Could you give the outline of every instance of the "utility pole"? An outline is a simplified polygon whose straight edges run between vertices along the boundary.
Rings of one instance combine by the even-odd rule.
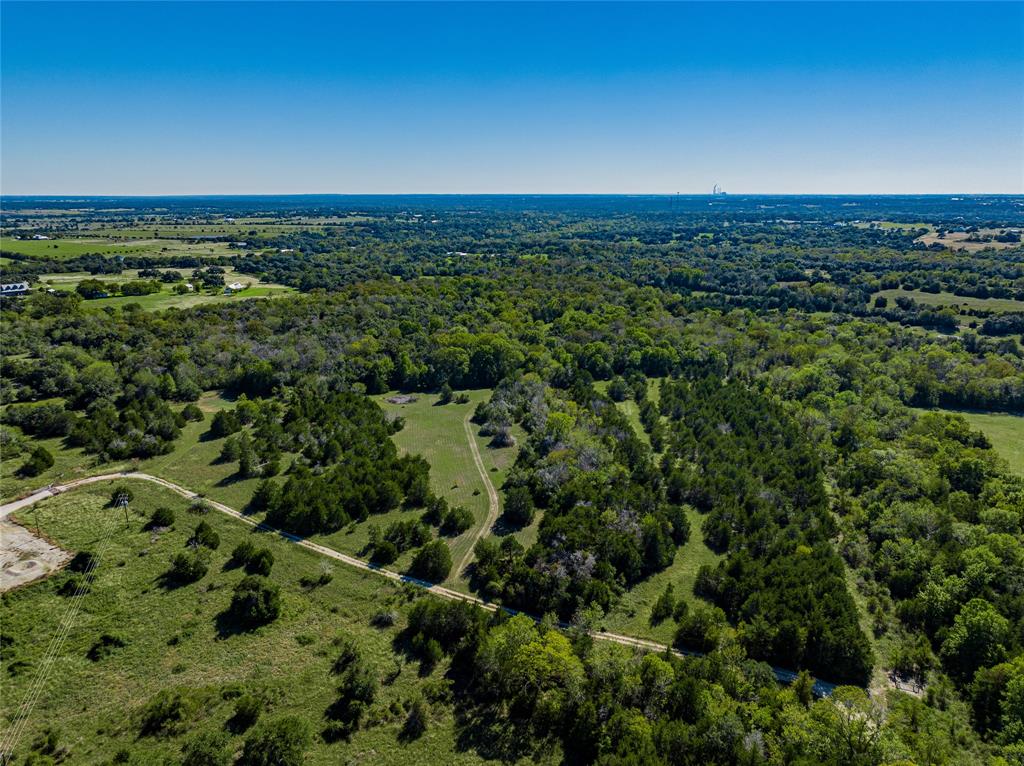
[[[118,495],[117,502],[117,506],[123,508],[125,516],[126,525],[126,529],[130,529],[130,525],[128,509],[129,503],[128,496],[123,493]]]

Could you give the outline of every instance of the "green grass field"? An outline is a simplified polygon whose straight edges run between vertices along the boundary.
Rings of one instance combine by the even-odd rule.
[[[437,394],[417,394],[415,403],[393,404],[387,401],[394,393],[379,396],[374,398],[388,414],[404,417],[406,426],[392,438],[403,452],[423,455],[430,464],[432,486],[437,494],[446,498],[451,505],[462,505],[472,511],[476,524],[468,531],[450,541],[453,561],[458,562],[472,546],[476,531],[485,520],[488,512],[488,496],[473,459],[467,440],[464,423],[479,402],[487,400],[492,392],[488,388],[468,392],[470,403],[437,406]],[[515,447],[498,449],[488,447],[489,438],[479,436],[477,426],[470,424],[471,430],[492,483],[500,496],[507,469],[513,464],[517,451]],[[461,578],[453,571],[452,582],[463,590],[467,590],[465,578]],[[518,442],[526,436],[517,425],[513,431]],[[356,535],[353,542],[360,543],[361,537]],[[528,538],[529,529],[521,540]]]
[[[971,425],[986,434],[995,449],[1007,462],[1011,470],[1020,475],[1024,475],[1024,416],[1001,413],[986,413],[960,412]]]
[[[230,295],[219,292],[190,292],[179,295],[173,292],[173,284],[163,285],[161,292],[142,296],[118,296],[86,300],[82,305],[86,308],[99,309],[111,306],[120,307],[130,304],[137,304],[145,310],[154,311],[169,308],[182,309],[200,305],[227,303],[252,298],[276,297],[288,293],[295,292],[293,288],[273,283],[260,283],[254,276],[227,269],[224,276],[225,283],[237,282],[252,285],[243,291]],[[74,290],[84,279],[96,279],[103,282],[120,283],[138,278],[138,269],[131,269],[117,275],[91,275],[86,272],[67,272],[42,275],[40,282],[45,286],[60,290]],[[176,269],[188,279],[193,269]]]
[[[300,582],[303,577],[318,578],[325,566],[323,557],[212,511],[203,518],[221,535],[208,572],[198,583],[168,589],[160,582],[172,555],[181,550],[199,518],[187,512],[186,501],[164,489],[134,481],[129,529],[120,513],[106,507],[111,487],[95,485],[40,503],[38,515],[44,534],[70,550],[90,550],[102,553],[95,579],[52,667],[16,752],[19,764],[46,725],[59,730],[58,747],[67,748],[66,763],[109,763],[122,750],[132,764],[179,763],[182,744],[193,734],[226,730],[238,693],[254,694],[264,702],[260,722],[294,714],[308,720],[316,733],[323,729],[326,709],[337,699],[337,679],[329,669],[339,650],[331,642],[338,636],[352,637],[380,680],[378,695],[351,741],[329,744],[316,736],[305,763],[472,764],[483,762],[474,750],[457,749],[458,727],[449,703],[432,702],[430,727],[424,736],[411,742],[398,740],[409,700],[443,687],[444,661],[427,677],[421,677],[418,662],[393,652],[392,642],[403,623],[384,629],[370,627],[372,616],[385,609],[400,610],[405,599],[401,588],[380,577],[335,564],[329,584],[308,590]],[[67,575],[62,573],[7,594],[0,601],[5,649],[0,663],[4,686],[0,707],[5,731],[36,678],[50,642],[70,603],[56,591]],[[233,585],[245,574],[241,570],[223,568],[234,546],[246,538],[271,549],[275,559],[271,580],[281,587],[283,610],[276,622],[249,632],[233,632],[220,617],[230,602]],[[177,735],[141,736],[139,716],[144,705],[163,689],[181,690],[194,704]],[[178,516],[173,530],[158,535],[142,529],[145,520],[157,506],[171,507]],[[114,635],[126,644],[107,657],[93,662],[85,655],[102,634]],[[231,734],[229,748],[238,753],[245,734]]]
[[[155,239],[140,231],[141,239],[119,240],[104,236],[69,237],[47,240],[16,240],[10,237],[0,237],[0,250],[17,253],[34,257],[63,260],[87,254],[116,255],[142,255],[154,257],[169,257],[187,255],[212,257],[230,255],[238,252],[229,249],[227,243],[213,242],[197,243],[165,239]]]
[[[673,563],[667,568],[625,592],[619,601],[605,617],[602,626],[609,631],[671,643],[676,625],[671,618],[654,627],[650,623],[651,608],[669,583],[673,585],[674,592],[677,599],[683,598],[692,603],[697,598],[692,591],[699,568],[703,565],[715,565],[720,558],[704,544],[701,528],[703,517],[694,509],[688,508],[687,515],[691,528],[690,539],[678,549]]]
[[[885,297],[894,305],[896,298],[903,296],[911,298],[920,304],[933,306],[977,309],[1002,312],[1024,311],[1024,302],[1011,299],[993,298],[978,298],[963,296],[958,296],[951,293],[942,292],[935,294],[925,292],[918,290],[888,289],[874,293],[871,297],[869,305],[873,305],[875,298],[879,296]]]

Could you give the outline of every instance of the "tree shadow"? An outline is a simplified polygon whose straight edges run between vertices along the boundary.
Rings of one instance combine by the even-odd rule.
[[[216,486],[221,487],[227,487],[242,481],[243,481],[247,478],[237,471],[225,477],[224,477],[217,482]]]
[[[508,718],[494,706],[483,706],[455,703],[455,715],[456,748],[460,751],[473,751],[485,760],[499,760],[505,763],[514,763],[524,759],[538,761],[544,753],[550,751],[552,744],[544,739],[538,739],[527,721],[516,721]]]
[[[226,640],[233,636],[255,632],[260,626],[249,623],[240,619],[227,608],[216,615],[215,620],[215,627],[218,640]]]

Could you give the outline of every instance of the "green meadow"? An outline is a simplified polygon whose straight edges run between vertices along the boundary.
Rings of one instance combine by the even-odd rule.
[[[964,308],[1000,312],[1015,312],[1024,311],[1024,301],[1000,298],[979,298],[967,296],[959,296],[948,292],[932,293],[916,290],[907,290],[900,288],[883,290],[875,293],[871,296],[869,305],[872,305],[876,297],[886,297],[893,305],[897,297],[908,297],[921,304],[942,307]]]
[[[127,528],[122,513],[108,507],[111,486],[94,485],[40,503],[39,523],[47,537],[70,550],[99,553],[99,566],[65,638],[49,664],[44,657],[71,603],[58,592],[71,575],[64,571],[0,597],[4,650],[0,665],[4,686],[0,707],[5,731],[43,670],[49,669],[14,755],[19,765],[47,730],[56,733],[56,746],[66,763],[181,763],[182,747],[194,735],[224,732],[229,753],[238,754],[248,733],[284,715],[300,716],[317,734],[306,756],[306,764],[376,763],[384,751],[390,764],[476,764],[484,761],[465,744],[449,698],[445,659],[430,673],[395,646],[409,592],[382,577],[352,569],[214,511],[200,517],[189,511],[187,501],[162,488],[135,481]],[[226,614],[233,588],[245,572],[227,565],[232,549],[245,539],[270,550],[275,560],[269,579],[281,589],[282,611],[276,622],[251,630],[240,629]],[[338,698],[338,677],[330,673],[341,638],[353,640],[378,681],[377,695],[351,739],[330,743],[318,735],[328,722],[325,713]],[[201,518],[220,536],[219,547],[210,554],[209,571],[196,583],[178,586],[167,583],[163,576]],[[144,708],[161,692],[179,694],[184,701],[182,717],[167,733],[143,734]],[[400,736],[408,708],[416,697],[427,700],[430,721],[424,736],[411,740]],[[248,732],[233,724],[236,701],[243,694],[258,700],[259,718]],[[160,505],[172,509],[177,517],[172,530],[155,532],[143,529],[147,519]],[[105,656],[88,657],[103,635],[118,642]],[[392,610],[398,619],[392,627],[372,627],[375,614]],[[307,585],[327,573],[327,584]]]
[[[158,257],[170,257],[186,255],[210,257],[230,255],[237,252],[229,249],[227,243],[215,242],[205,242],[195,243],[176,240],[154,239],[141,232],[142,239],[118,240],[103,236],[68,237],[46,240],[16,240],[11,237],[0,237],[0,250],[38,258],[65,260],[88,254],[98,254],[106,256],[128,255]]]
[[[1024,416],[1001,413],[980,413],[964,411],[960,412],[974,428],[981,430],[988,437],[994,448],[1007,462],[1011,470],[1024,476]]]
[[[487,519],[489,504],[486,488],[474,461],[468,442],[465,424],[479,402],[489,399],[490,389],[467,391],[469,403],[439,405],[437,394],[415,394],[415,401],[398,405],[387,401],[399,395],[393,392],[374,398],[390,416],[404,418],[406,426],[392,437],[402,452],[423,455],[431,465],[431,481],[435,493],[443,497],[452,505],[460,505],[472,510],[475,526],[450,541],[453,561],[457,564],[471,551],[478,530]],[[486,471],[500,498],[506,472],[515,461],[517,447],[495,448],[490,446],[488,438],[479,435],[477,426],[470,422],[469,429],[476,443]],[[451,582],[466,590],[466,580],[453,568]],[[525,438],[524,432],[517,425],[512,431],[518,442]],[[520,533],[521,542],[536,534],[535,529]]]

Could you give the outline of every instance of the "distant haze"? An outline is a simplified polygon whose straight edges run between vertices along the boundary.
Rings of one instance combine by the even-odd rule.
[[[591,4],[59,3],[4,2],[0,58],[0,193],[86,195],[358,193],[709,193],[716,182],[730,193],[1024,193],[1024,3]]]

